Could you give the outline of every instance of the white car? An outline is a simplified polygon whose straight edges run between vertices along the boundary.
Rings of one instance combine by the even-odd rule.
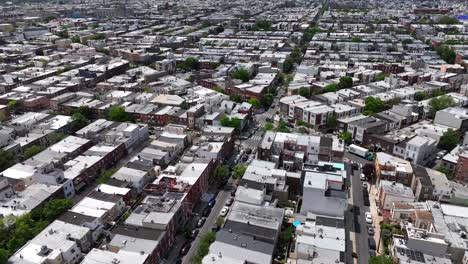
[[[366,181],[367,179],[367,178],[362,172],[360,175],[360,180],[362,181]]]
[[[224,206],[221,211],[220,214],[220,216],[225,217],[227,214],[229,210],[229,207],[225,206]]]
[[[371,224],[372,224],[373,220],[372,221],[372,216],[370,212],[367,212],[365,213],[366,223]]]

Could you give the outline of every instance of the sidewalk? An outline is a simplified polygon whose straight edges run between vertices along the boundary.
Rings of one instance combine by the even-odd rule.
[[[380,222],[383,221],[383,217],[378,215],[378,208],[376,202],[377,190],[375,186],[376,185],[369,185],[370,187],[369,199],[370,201],[370,211],[372,215],[373,220],[374,234],[374,238],[376,242],[381,244],[377,244],[377,248],[379,250],[375,252],[382,254],[383,250],[383,243],[380,238],[381,235]]]

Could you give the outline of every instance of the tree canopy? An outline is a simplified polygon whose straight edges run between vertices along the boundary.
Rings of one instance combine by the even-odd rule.
[[[218,165],[215,170],[214,175],[213,182],[220,183],[224,181],[225,179],[229,177],[229,172],[228,168],[224,165]]]
[[[260,21],[256,21],[256,22],[253,27],[252,25],[251,31],[270,31],[272,30],[271,25],[273,24],[269,21],[266,21],[262,20]]]
[[[379,98],[377,98],[370,96],[365,99],[365,105],[363,110],[363,114],[366,115],[371,115],[382,111],[385,110],[385,103]]]
[[[193,57],[187,57],[184,61],[178,64],[178,67],[183,70],[187,71],[194,70],[198,70],[199,68],[199,63],[198,59],[197,59]]]
[[[242,68],[235,70],[230,73],[231,78],[238,79],[242,80],[242,82],[246,82],[249,81],[250,77],[250,75],[247,69],[243,68]]]
[[[128,113],[125,111],[124,107],[120,106],[114,106],[110,108],[108,114],[108,119],[112,121],[123,122],[133,122],[134,120],[132,116]]]
[[[435,49],[437,53],[441,58],[441,59],[450,64],[454,64],[455,62],[456,56],[456,52],[446,45],[442,45],[435,48]]]
[[[442,136],[439,141],[438,147],[445,150],[450,151],[457,146],[459,142],[461,137],[459,132],[455,130],[451,129],[448,129]]]
[[[324,87],[323,91],[324,93],[329,92],[336,92],[338,89],[338,84],[334,83],[330,84]]]
[[[416,92],[414,96],[414,100],[419,101],[425,100],[429,98],[429,94],[425,91],[418,91],[420,92]]]
[[[248,103],[252,105],[253,107],[257,109],[261,107],[261,104],[259,100],[255,98],[252,98],[248,100]]]
[[[24,156],[27,160],[28,159],[43,151],[46,148],[36,145],[34,145],[24,150]]]
[[[234,167],[234,171],[233,178],[237,179],[242,178],[247,168],[244,163],[243,165],[242,163],[240,164],[239,164]]]
[[[300,95],[304,97],[309,98],[311,93],[310,88],[308,87],[300,87],[299,92],[298,91],[299,95]]]
[[[42,207],[37,207],[30,212],[14,219],[14,225],[6,226],[4,225],[0,226],[0,263],[4,263],[6,262],[1,262],[9,257],[30,240],[38,234],[60,215],[72,207],[73,203],[71,200],[65,199],[56,199],[48,202]]]
[[[327,126],[330,128],[336,128],[338,124],[338,121],[336,115],[332,115],[327,118]]]
[[[8,168],[14,164],[16,159],[14,154],[11,151],[5,150],[0,149],[0,171],[2,171]]]
[[[386,255],[381,255],[379,256],[371,256],[369,259],[369,264],[392,264],[394,263],[392,258],[390,256]]]
[[[241,120],[235,117],[229,118],[231,117],[225,116],[221,118],[220,122],[222,126],[228,127],[232,127],[238,129],[240,129],[241,124]]]
[[[452,97],[447,95],[443,95],[431,99],[429,102],[429,107],[430,107],[433,114],[437,113],[436,112],[452,106],[455,104],[455,103]]]
[[[347,76],[344,76],[340,78],[339,81],[337,88],[340,89],[342,89],[351,88],[353,84],[353,81],[351,77]]]
[[[338,138],[343,140],[346,144],[351,144],[352,140],[352,134],[348,132],[344,131],[346,132],[342,132],[338,134]]]

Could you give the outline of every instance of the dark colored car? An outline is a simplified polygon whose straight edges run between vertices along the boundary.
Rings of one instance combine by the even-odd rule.
[[[216,203],[216,199],[214,197],[212,198],[208,201],[208,207],[211,207],[212,208],[215,204]]]
[[[368,235],[370,236],[374,236],[375,232],[373,227],[369,226],[368,229]]]
[[[236,194],[237,188],[234,188],[231,192],[231,196],[235,196]]]
[[[203,217],[199,219],[197,223],[197,227],[202,227],[206,221],[206,219],[207,218]]]
[[[250,148],[249,147],[246,151],[246,153],[250,155],[252,153],[252,149]]]
[[[375,250],[369,250],[369,254],[372,258],[372,256],[376,256],[376,254]]]
[[[374,250],[376,250],[376,243],[373,237],[369,237],[368,239],[369,249]]]
[[[211,207],[207,207],[203,210],[202,214],[204,217],[208,217],[210,215],[211,211]]]
[[[199,234],[199,230],[197,229],[193,229],[195,230],[192,230],[191,234],[191,238],[194,240],[197,236]]]
[[[181,256],[185,256],[189,251],[191,247],[191,243],[190,241],[186,241],[182,246],[179,253]]]
[[[174,264],[182,264],[182,259],[181,258],[177,258],[173,263]]]
[[[211,229],[214,233],[215,232],[219,231],[219,228],[217,224],[213,224]]]
[[[226,207],[227,206],[233,205],[232,204],[234,200],[234,199],[235,198],[231,197],[227,199],[225,203]]]
[[[364,199],[364,205],[366,206],[370,206],[370,202],[368,198],[368,197]]]

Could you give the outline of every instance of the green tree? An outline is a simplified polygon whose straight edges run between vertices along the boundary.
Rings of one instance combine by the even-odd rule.
[[[318,33],[322,32],[322,30],[321,29],[317,27],[312,27],[314,28],[308,28],[304,33],[303,38],[303,42],[307,43],[311,41],[315,34]]]
[[[242,163],[237,165],[233,168],[233,171],[234,169],[233,178],[237,179],[242,178],[247,168],[245,164]]]
[[[246,82],[249,81],[250,77],[249,71],[244,68],[242,68],[235,70],[230,73],[231,78],[242,80],[242,82]]]
[[[431,95],[433,96],[431,97],[436,97],[444,95],[446,93],[441,89],[437,89],[433,91],[432,91]]]
[[[10,33],[16,32],[16,27],[12,25],[7,25],[5,28],[6,31]]]
[[[445,174],[448,178],[451,178],[451,172],[446,166],[442,165],[441,165],[437,167],[436,166],[436,170],[440,172]]]
[[[120,106],[114,106],[110,108],[108,114],[108,119],[112,121],[123,122],[133,122],[134,120],[132,116],[128,113],[126,112],[124,107]]]
[[[2,263],[3,264],[8,262],[9,255],[8,251],[4,249],[0,249],[0,263]]]
[[[274,127],[272,123],[270,122],[266,122],[263,127],[264,130],[266,131],[270,131],[274,129]]]
[[[261,104],[259,100],[255,98],[252,98],[248,100],[248,103],[252,105],[253,107],[257,109],[261,107]]]
[[[379,98],[375,98],[371,96],[370,96],[365,99],[365,105],[363,109],[363,114],[366,115],[371,115],[382,111],[385,110],[385,103]]]
[[[72,36],[71,39],[72,43],[81,43],[80,37],[76,35],[74,36]]]
[[[82,114],[77,112],[72,115],[72,122],[73,120],[72,128],[71,130],[76,132],[87,125],[89,120]]]
[[[216,225],[219,229],[223,226],[224,222],[224,218],[220,216],[216,219]]]
[[[445,150],[450,151],[457,146],[460,141],[460,133],[457,131],[452,129],[448,129],[442,136],[439,141],[438,147]]]
[[[236,94],[235,95],[231,95],[230,97],[230,101],[231,100],[235,102],[240,103],[242,102],[242,97],[240,95]]]
[[[232,128],[240,129],[241,124],[241,120],[235,117],[229,118],[231,117],[225,116],[223,116],[220,120],[221,125],[227,127],[234,127]]]
[[[218,165],[215,170],[214,175],[213,181],[217,183],[221,183],[222,182],[227,178],[229,177],[229,171],[227,167],[223,165]]]
[[[7,107],[11,110],[16,110],[16,108],[17,108],[19,104],[18,101],[14,100],[12,100],[8,102]]]
[[[252,25],[251,31],[270,31],[272,30],[271,25],[273,24],[269,21],[266,21],[262,20],[260,21],[256,21],[256,22],[253,27]]]
[[[382,72],[383,73],[379,73],[378,76],[377,74],[374,80],[377,81],[383,81],[387,75],[388,74],[386,74]]]
[[[381,255],[379,256],[371,256],[369,259],[369,264],[392,264],[394,263],[392,258],[390,256],[386,255]]]
[[[76,113],[80,114],[86,118],[89,119],[93,118],[92,117],[92,110],[87,106],[80,106],[72,112],[72,115]]]
[[[352,142],[352,134],[348,132],[344,131],[346,132],[342,132],[338,134],[338,138],[342,140],[347,144],[351,144]]]
[[[332,115],[327,118],[327,126],[330,128],[335,129],[337,127],[338,123],[338,121],[336,115]]]
[[[110,168],[112,169],[105,170],[101,173],[99,177],[96,181],[97,183],[102,184],[107,182],[118,169],[116,168]]]
[[[187,57],[184,61],[178,64],[178,67],[182,69],[183,70],[187,71],[194,70],[198,70],[200,65],[198,59],[197,59],[193,57]]]
[[[273,102],[274,98],[274,95],[270,93],[267,93],[261,100],[261,104],[262,104],[264,108],[269,108]]]
[[[338,89],[338,85],[339,84],[334,83],[330,84],[324,87],[323,91],[324,93],[331,92],[336,92]]]
[[[36,145],[34,145],[30,147],[24,150],[24,156],[27,160],[28,159],[43,151],[46,148]]]
[[[288,56],[283,63],[283,71],[286,73],[291,73],[294,68],[294,61],[292,57]]]
[[[353,85],[353,79],[351,77],[347,76],[344,76],[340,78],[339,81],[337,88],[340,89],[351,88]]]
[[[11,151],[5,150],[0,149],[0,171],[2,171],[8,168],[14,164],[16,159],[14,154]]]
[[[282,119],[278,122],[278,125],[276,129],[277,132],[290,133],[290,131],[288,127],[287,126],[287,122]]]
[[[186,110],[190,108],[190,104],[186,101],[184,100],[181,104],[180,106],[181,108]]]
[[[448,25],[459,24],[460,22],[455,17],[449,16],[443,16],[439,18],[438,21],[439,24],[444,24]]]
[[[445,109],[454,105],[455,103],[452,97],[447,95],[443,95],[438,97],[432,98],[429,102],[429,106],[431,110],[432,113],[434,114],[438,111]]]
[[[441,59],[450,64],[454,64],[455,62],[456,56],[456,52],[446,45],[442,45],[435,48],[435,49],[437,53],[441,58]]]
[[[402,42],[402,44],[408,45],[409,44],[413,44],[414,41],[411,39],[404,39]]]
[[[308,87],[300,87],[299,92],[298,91],[299,95],[300,95],[304,97],[309,98],[311,93],[310,88]]]
[[[429,98],[429,94],[425,91],[418,91],[420,92],[416,92],[414,96],[414,100],[419,101],[425,100]]]

